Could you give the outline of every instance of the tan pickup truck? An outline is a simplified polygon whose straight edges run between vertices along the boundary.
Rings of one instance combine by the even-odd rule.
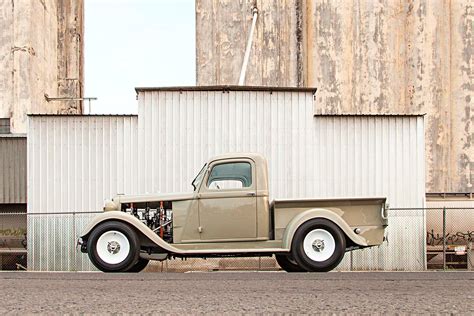
[[[97,268],[106,272],[137,272],[143,270],[150,260],[164,260],[168,258],[206,257],[224,257],[275,256],[280,266],[288,272],[299,272],[330,271],[339,264],[346,251],[379,245],[384,241],[384,230],[387,225],[386,198],[286,199],[269,201],[269,189],[266,159],[258,154],[228,154],[213,158],[204,165],[192,183],[193,193],[165,195],[120,195],[106,202],[103,213],[94,218],[82,234],[78,241],[82,252],[88,253],[90,259]]]

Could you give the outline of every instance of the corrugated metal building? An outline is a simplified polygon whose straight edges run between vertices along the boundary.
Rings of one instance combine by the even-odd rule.
[[[80,212],[100,210],[104,199],[119,193],[133,193],[191,191],[190,182],[204,162],[210,157],[221,153],[248,151],[260,152],[269,159],[270,188],[272,197],[387,196],[392,207],[424,207],[424,134],[422,116],[367,116],[359,115],[337,116],[315,116],[313,110],[314,89],[237,87],[181,87],[177,88],[138,88],[139,117],[65,116],[30,116],[28,147],[29,213],[76,211]],[[29,255],[29,270],[50,270],[89,269],[91,265],[85,255],[74,252],[74,237],[92,215],[84,214],[65,221],[58,216],[31,216],[28,228]],[[379,248],[353,253],[353,269],[419,270],[424,268],[424,212],[391,211],[388,243]],[[348,263],[346,259],[340,267],[347,270]]]
[[[47,115],[47,116],[29,116],[28,147],[28,194],[29,198],[28,209],[28,270],[92,270],[93,266],[88,259],[75,249],[75,241],[80,231],[95,214],[87,213],[102,210],[104,200],[119,193],[137,193],[137,174],[135,170],[137,165],[137,116],[109,116]],[[72,212],[79,212],[84,214],[73,215]]]
[[[16,269],[16,262],[25,265],[25,261],[26,250],[22,243],[25,239],[26,227],[27,177],[26,173],[27,165],[27,160],[26,149],[27,143],[25,134],[2,134],[0,133],[0,269]],[[14,212],[16,215],[9,215]]]
[[[5,204],[26,204],[27,200],[26,195],[27,190],[26,187],[26,162],[27,158],[26,149],[26,135],[22,134],[0,134],[0,212],[5,206]],[[25,207],[22,211],[26,211]]]

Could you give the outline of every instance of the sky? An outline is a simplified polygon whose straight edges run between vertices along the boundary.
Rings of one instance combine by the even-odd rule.
[[[91,102],[91,113],[102,114],[137,114],[137,104],[135,87],[152,86],[180,86],[195,85],[195,13],[194,0],[85,0],[84,64],[85,84],[85,97],[97,97],[99,100]],[[84,102],[84,112],[88,113],[88,103]]]

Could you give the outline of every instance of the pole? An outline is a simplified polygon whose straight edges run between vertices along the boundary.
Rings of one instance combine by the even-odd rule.
[[[255,6],[252,10],[253,18],[249,36],[246,49],[242,66],[238,85],[241,86],[243,85],[245,81],[246,71],[250,53],[251,47],[252,46],[253,36],[257,19],[258,15],[258,10]]]
[[[446,270],[446,207],[443,207],[443,270]]]

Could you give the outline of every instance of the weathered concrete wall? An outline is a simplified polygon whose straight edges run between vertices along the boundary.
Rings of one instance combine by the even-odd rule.
[[[244,0],[236,1],[228,0],[222,1],[196,0],[197,83],[201,85],[226,84],[237,84],[252,20],[251,10],[255,0]],[[257,6],[260,12],[257,23],[246,79],[246,83],[254,85],[289,86],[297,86],[297,61],[298,57],[296,32],[298,23],[294,8],[298,5],[296,0],[286,1],[258,1]]]
[[[358,1],[334,0],[328,1],[308,0],[256,1],[260,13],[247,74],[246,85],[313,86],[318,88],[314,113],[427,113],[426,130],[427,192],[470,192],[474,181],[473,116],[474,93],[473,54],[474,3],[470,0],[431,0],[409,1],[396,0]],[[219,1],[197,0],[196,10],[197,52],[197,80],[199,85],[237,83],[251,20],[251,9],[255,2],[225,0]]]
[[[0,117],[11,117],[11,132],[16,133],[26,133],[26,113],[82,113],[82,105],[80,101],[46,101],[45,94],[51,97],[60,97],[77,98],[82,97],[83,85],[83,0],[0,0]]]

